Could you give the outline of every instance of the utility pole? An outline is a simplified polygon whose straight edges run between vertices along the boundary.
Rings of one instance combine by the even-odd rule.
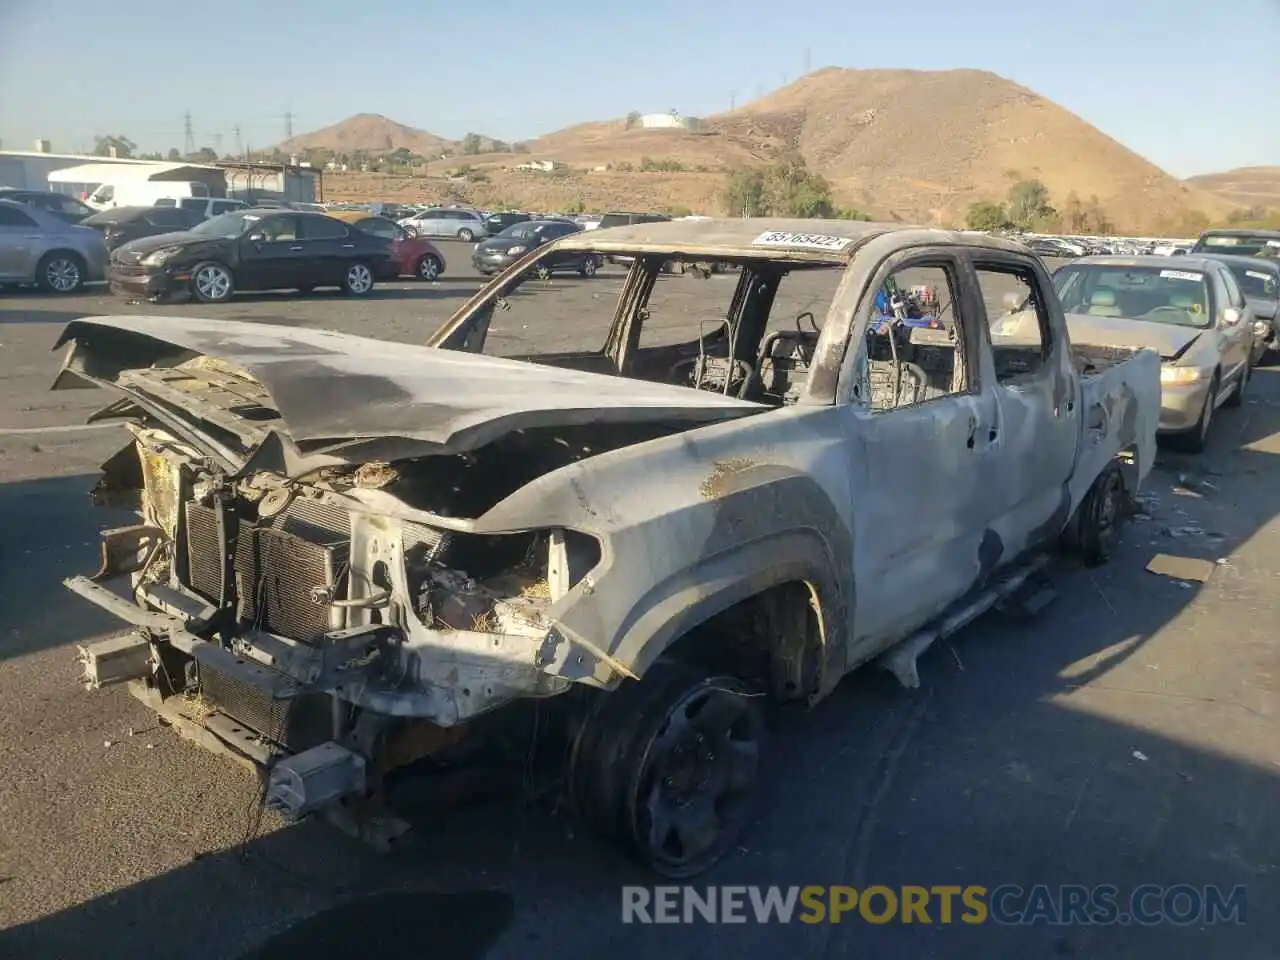
[[[184,153],[189,156],[195,152],[195,144],[191,114],[188,110],[184,115]]]
[[[729,100],[730,98],[730,111],[734,110],[736,106],[736,91],[730,91]]]
[[[233,128],[235,143],[236,157],[243,157],[241,129],[240,125],[237,123]]]

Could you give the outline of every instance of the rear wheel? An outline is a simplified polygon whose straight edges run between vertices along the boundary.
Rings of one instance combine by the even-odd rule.
[[[342,291],[349,296],[364,296],[370,293],[374,285],[374,276],[369,266],[365,262],[357,261],[347,267],[341,286]]]
[[[193,297],[202,303],[221,303],[229,300],[234,292],[234,280],[230,270],[222,264],[214,262],[200,263],[192,272],[191,289]]]
[[[1130,501],[1123,471],[1118,463],[1113,461],[1097,477],[1082,501],[1063,538],[1063,545],[1069,551],[1078,555],[1086,565],[1097,566],[1109,560],[1119,539],[1120,532],[1130,513]]]
[[[458,231],[457,237],[460,241],[467,242],[473,241],[475,234],[470,228],[463,228]]]
[[[36,278],[41,289],[47,292],[61,294],[69,294],[77,292],[84,285],[85,268],[83,260],[77,254],[66,252],[51,252],[43,257],[38,266]]]
[[[595,276],[598,268],[597,259],[593,256],[586,256],[582,262],[579,269],[580,275],[584,278],[591,278]]]
[[[690,877],[709,868],[732,849],[750,821],[765,736],[765,724],[759,696],[739,680],[728,676],[709,676],[682,664],[660,662],[651,666],[642,682],[626,681],[615,692],[604,694],[597,713],[588,719],[574,747],[569,783],[577,810],[599,831],[659,874],[674,878]]]

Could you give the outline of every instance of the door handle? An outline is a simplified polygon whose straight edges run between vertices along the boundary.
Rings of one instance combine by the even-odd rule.
[[[343,249],[354,249],[355,245],[351,243],[341,245]]]
[[[304,249],[302,245],[296,245],[288,247],[289,251],[294,252],[298,252]]]

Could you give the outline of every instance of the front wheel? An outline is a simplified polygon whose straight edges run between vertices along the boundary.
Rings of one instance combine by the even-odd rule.
[[[597,829],[655,872],[670,878],[687,878],[707,870],[733,848],[750,821],[766,732],[760,695],[732,676],[708,676],[684,664],[661,662],[652,665],[641,682],[625,681],[615,692],[603,694],[598,711],[587,721],[574,747],[570,773],[570,788],[577,810]]]
[[[467,242],[472,242],[475,235],[473,231],[468,228],[463,228],[458,231],[457,237],[460,241]]]
[[[223,264],[213,262],[201,263],[192,271],[191,288],[192,295],[201,303],[222,303],[229,300],[234,292],[234,280],[231,271]]]
[[[1210,429],[1215,409],[1215,404],[1220,382],[1217,374],[1215,374],[1208,389],[1203,409],[1196,425],[1191,431],[1177,436],[1175,442],[1176,446],[1189,453],[1202,453],[1206,447]]]
[[[1236,387],[1225,401],[1222,406],[1236,408],[1242,406],[1246,389],[1249,383],[1252,368],[1250,363],[1247,359],[1237,381]]]
[[[341,287],[343,293],[352,296],[363,296],[369,294],[374,285],[374,277],[370,268],[366,263],[358,261],[349,265],[344,275]]]
[[[37,270],[37,281],[41,289],[48,293],[67,294],[75,293],[83,287],[85,270],[83,262],[78,255],[67,253],[49,253],[41,260]]]
[[[580,275],[584,278],[591,278],[595,276],[598,268],[597,259],[593,256],[587,256],[583,261],[579,269]]]
[[[441,275],[441,263],[438,258],[430,254],[425,254],[418,262],[415,271],[415,275],[420,279],[424,281],[435,281]]]

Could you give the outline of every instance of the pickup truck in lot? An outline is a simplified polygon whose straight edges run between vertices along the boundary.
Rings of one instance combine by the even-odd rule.
[[[107,462],[93,496],[101,503],[137,505],[138,524],[104,532],[99,573],[66,581],[71,590],[121,618],[127,630],[81,647],[87,687],[123,683],[188,737],[265,771],[264,802],[290,819],[320,812],[357,825],[372,822],[387,775],[408,763],[451,764],[521,711],[536,708],[565,741],[563,783],[579,815],[661,875],[696,875],[729,851],[749,820],[770,701],[818,702],[852,669],[874,660],[912,687],[921,650],[1002,601],[1017,604],[1031,577],[1064,548],[1093,563],[1107,559],[1128,501],[1153,464],[1161,363],[1155,351],[1076,345],[1041,261],[1017,244],[980,235],[852,221],[694,220],[576,233],[533,251],[480,290],[422,347],[290,327],[160,316],[90,317],[67,325],[68,356],[56,386],[101,385],[120,396],[96,418],[125,418],[134,441]],[[588,348],[521,352],[504,339],[504,326],[548,293],[552,311],[568,309],[577,280],[535,280],[537,259],[575,251],[629,262],[610,298],[607,278],[583,282]],[[884,290],[929,290],[930,324],[884,314]],[[669,260],[730,262],[736,271],[699,281],[662,272]],[[713,299],[707,317],[688,305],[690,290]]]

